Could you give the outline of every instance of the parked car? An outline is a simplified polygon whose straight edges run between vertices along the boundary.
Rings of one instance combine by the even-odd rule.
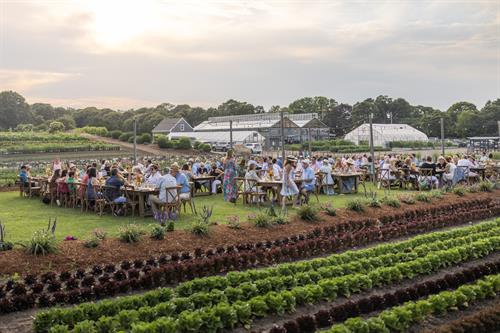
[[[246,143],[244,146],[249,149],[250,149],[252,154],[261,154],[262,152],[262,145],[259,143]]]
[[[230,142],[216,142],[212,147],[214,151],[222,151],[224,152],[231,148],[230,147]]]

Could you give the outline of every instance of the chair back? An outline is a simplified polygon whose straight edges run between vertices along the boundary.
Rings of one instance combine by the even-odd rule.
[[[244,192],[257,192],[258,190],[258,181],[254,179],[245,179]]]
[[[419,171],[420,176],[425,177],[432,177],[433,175],[433,169],[431,168],[420,168]]]
[[[381,180],[389,180],[390,178],[390,174],[391,170],[389,169],[379,169],[378,172],[378,179]]]
[[[180,191],[182,187],[180,186],[174,186],[170,187],[166,187],[165,189],[166,193],[166,205],[169,206],[179,206],[181,202],[180,197]]]

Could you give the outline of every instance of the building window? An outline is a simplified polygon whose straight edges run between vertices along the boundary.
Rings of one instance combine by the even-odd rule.
[[[180,125],[180,130],[181,132],[185,130],[184,124],[182,122]]]

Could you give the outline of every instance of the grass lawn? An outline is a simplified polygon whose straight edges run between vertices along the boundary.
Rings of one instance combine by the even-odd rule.
[[[0,220],[6,227],[6,240],[17,242],[28,240],[34,231],[46,228],[49,218],[57,218],[56,238],[61,240],[66,236],[71,235],[79,239],[88,238],[94,228],[104,229],[111,236],[116,236],[120,226],[130,223],[146,226],[156,223],[152,217],[143,218],[135,217],[115,217],[108,214],[101,217],[91,212],[83,213],[78,209],[61,208],[44,204],[37,198],[29,199],[19,197],[19,192],[0,192]],[[220,223],[226,223],[228,216],[239,215],[241,222],[246,221],[248,214],[258,212],[260,208],[243,206],[241,200],[235,205],[223,201],[222,193],[214,196],[195,197],[195,203],[199,213],[203,206],[213,206],[213,215],[211,220]],[[329,202],[336,208],[345,207],[347,201],[357,198],[363,198],[363,193],[358,194],[329,196],[319,195],[320,203]],[[187,214],[182,213],[180,218],[176,223],[176,229],[186,229],[194,218],[187,206]],[[379,199],[384,196],[384,190],[378,190],[370,184],[366,191],[375,190],[378,194]],[[392,189],[390,195],[395,195],[402,192]],[[315,196],[310,202],[314,205],[318,205]],[[290,208],[288,212],[293,214],[294,209]]]

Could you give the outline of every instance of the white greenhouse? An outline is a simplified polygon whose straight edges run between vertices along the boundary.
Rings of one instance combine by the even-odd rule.
[[[198,141],[204,143],[212,144],[226,142],[230,142],[230,132],[224,131],[212,131],[210,132],[173,132],[168,135],[169,139],[178,139],[181,137],[187,137],[193,140]],[[262,143],[265,139],[262,135],[255,131],[233,131],[233,135],[232,139],[234,144],[253,143]]]
[[[389,142],[398,141],[428,141],[428,138],[426,134],[406,124],[373,124],[373,138],[375,146],[388,146]],[[358,145],[362,142],[368,143],[370,139],[370,125],[365,123],[346,134],[344,139],[352,142]]]

